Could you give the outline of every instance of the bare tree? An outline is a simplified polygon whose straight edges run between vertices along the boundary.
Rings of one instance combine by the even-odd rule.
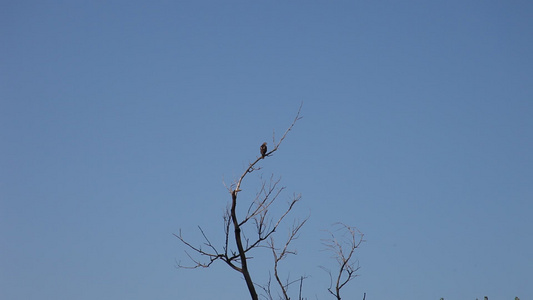
[[[198,227],[204,239],[204,248],[195,246],[183,238],[181,231],[175,236],[191,250],[203,258],[198,259],[188,253],[187,254],[194,264],[189,266],[179,264],[179,267],[188,268],[208,267],[217,260],[221,260],[235,270],[243,275],[252,300],[258,300],[258,295],[248,267],[248,254],[251,250],[261,247],[268,247],[275,251],[272,234],[278,229],[280,224],[293,208],[296,203],[301,199],[301,195],[294,195],[287,207],[280,217],[272,218],[269,213],[271,206],[285,188],[279,186],[280,179],[270,178],[269,182],[263,181],[260,190],[250,205],[244,217],[239,219],[236,212],[238,196],[244,179],[248,174],[261,168],[257,165],[261,160],[272,156],[278,149],[297,121],[301,119],[300,115],[301,105],[292,123],[285,132],[279,141],[275,142],[275,136],[273,136],[274,148],[267,153],[265,144],[262,145],[260,155],[247,168],[241,176],[231,186],[227,188],[231,196],[231,204],[227,209],[224,216],[225,232],[225,241],[221,251],[211,243],[201,227]],[[254,235],[251,239],[244,234],[243,227],[254,225]],[[234,239],[237,251],[230,249],[230,236]],[[299,223],[293,237],[286,244],[294,239],[299,229],[306,221]],[[270,243],[266,242],[270,238]],[[281,254],[285,256],[287,252]]]
[[[301,118],[300,114],[301,104],[297,114],[289,127],[277,142],[273,134],[273,147],[269,152],[265,142],[261,145],[258,158],[251,162],[241,176],[229,186],[225,185],[232,198],[223,217],[225,234],[222,246],[215,246],[210,240],[200,226],[199,230],[205,242],[200,246],[195,246],[184,238],[180,230],[178,234],[173,234],[193,253],[185,252],[192,262],[191,266],[178,263],[179,268],[207,268],[217,260],[221,260],[234,270],[242,274],[252,300],[258,300],[257,286],[264,291],[266,299],[273,300],[275,296],[273,291],[272,282],[277,286],[278,293],[277,298],[286,300],[290,299],[288,290],[291,285],[299,283],[298,299],[302,299],[302,287],[305,276],[301,276],[297,279],[282,279],[279,270],[279,263],[292,254],[296,254],[296,250],[291,248],[291,243],[297,239],[301,229],[306,222],[307,218],[302,221],[295,220],[288,232],[287,239],[279,247],[273,234],[278,230],[280,225],[301,198],[301,194],[294,194],[289,200],[285,209],[276,217],[272,216],[271,209],[274,203],[285,189],[280,184],[280,179],[272,176],[267,180],[261,179],[261,186],[242,217],[237,216],[238,197],[245,178],[248,174],[261,169],[258,163],[262,160],[273,156],[294,126]],[[251,257],[251,252],[259,248],[269,249],[273,257],[273,275],[270,274],[268,282],[264,285],[255,284],[250,273],[248,262]],[[351,260],[355,246],[346,258],[341,248],[339,259],[346,262],[346,266],[342,267],[340,273],[348,272],[348,279],[337,288],[337,293],[352,278]]]
[[[338,265],[338,270],[333,273],[329,270],[323,267],[322,267],[330,276],[330,286],[328,289],[329,293],[331,294],[339,300],[341,299],[340,291],[348,282],[354,279],[357,275],[356,273],[360,268],[357,260],[354,260],[354,255],[355,251],[363,241],[363,235],[357,228],[346,225],[342,223],[333,224],[339,227],[336,231],[341,231],[340,238],[339,240],[338,235],[328,230],[329,237],[323,240],[323,243],[327,250],[332,252],[335,259]]]

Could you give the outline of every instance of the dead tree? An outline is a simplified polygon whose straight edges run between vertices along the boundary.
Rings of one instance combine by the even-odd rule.
[[[178,263],[179,268],[208,268],[216,261],[220,260],[227,264],[230,268],[242,274],[252,300],[259,300],[256,286],[263,290],[265,298],[271,300],[275,298],[290,300],[289,289],[291,285],[299,283],[298,299],[302,300],[302,288],[305,275],[295,279],[282,279],[279,270],[279,266],[282,261],[292,254],[296,254],[296,250],[291,248],[291,243],[297,239],[301,229],[306,222],[307,218],[302,221],[295,220],[288,232],[286,240],[282,243],[277,243],[273,233],[278,231],[280,225],[301,198],[299,194],[292,195],[286,207],[277,218],[271,215],[273,205],[285,188],[280,185],[280,179],[272,176],[267,180],[261,180],[261,185],[255,197],[249,204],[245,214],[241,218],[237,214],[237,204],[243,203],[237,199],[242,189],[244,180],[248,174],[261,169],[258,163],[267,158],[272,157],[300,117],[301,105],[295,118],[278,142],[273,135],[273,147],[269,152],[265,143],[260,147],[259,156],[252,162],[248,166],[241,176],[227,188],[231,199],[223,217],[225,234],[223,244],[217,247],[210,240],[201,227],[198,228],[205,242],[200,246],[195,246],[183,237],[181,230],[175,236],[191,251],[186,253],[192,262],[191,266]],[[344,229],[348,231],[352,241],[346,246],[335,238],[335,234],[331,233],[331,239],[325,240],[326,247],[334,253],[340,266],[334,289],[332,273],[328,271],[332,280],[328,292],[340,299],[340,291],[349,281],[353,279],[358,268],[353,262],[354,251],[362,241],[362,234],[354,228],[343,224]],[[258,248],[265,248],[270,250],[273,258],[272,272],[267,283],[263,285],[256,284],[252,279],[248,265],[251,253]],[[276,297],[272,285],[277,286],[278,293]],[[360,241],[356,240],[357,233],[361,236]]]
[[[273,135],[273,149],[266,153],[265,143],[261,148],[260,156],[250,163],[242,175],[227,188],[231,196],[231,202],[226,211],[224,217],[225,242],[221,248],[213,245],[200,226],[199,229],[204,239],[203,246],[195,246],[183,238],[181,231],[175,236],[192,251],[194,255],[187,253],[193,264],[189,266],[178,264],[180,268],[206,268],[216,261],[221,260],[234,270],[242,274],[252,299],[257,300],[258,295],[248,267],[249,254],[252,250],[262,247],[270,248],[276,254],[273,235],[277,230],[281,223],[301,198],[301,195],[294,195],[281,215],[275,219],[269,213],[271,206],[285,188],[279,185],[281,179],[276,179],[272,176],[268,182],[263,181],[260,190],[249,206],[245,216],[240,219],[237,215],[238,196],[245,178],[249,174],[261,168],[258,164],[261,160],[272,156],[278,149],[297,121],[301,119],[300,115],[301,105],[295,118],[278,142]],[[287,249],[289,243],[296,238],[298,232],[305,222],[305,220],[296,224],[289,239],[286,244],[285,250],[280,253],[275,261],[275,277],[285,295],[287,286],[282,284],[277,273],[277,263],[289,253]],[[253,235],[246,235],[242,229],[252,230],[249,227],[253,228]],[[230,248],[235,244],[236,250]]]
[[[357,260],[354,259],[354,255],[355,251],[363,241],[363,235],[357,228],[346,225],[342,223],[333,224],[339,227],[336,231],[340,233],[340,239],[338,234],[328,231],[329,237],[323,240],[323,244],[326,248],[327,251],[331,251],[338,265],[338,270],[333,273],[331,270],[321,267],[330,275],[330,286],[328,290],[337,300],[341,300],[340,290],[350,281],[354,279],[357,275],[356,273],[360,268]]]

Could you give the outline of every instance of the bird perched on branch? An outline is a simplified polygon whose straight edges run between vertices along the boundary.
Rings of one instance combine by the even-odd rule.
[[[267,144],[265,141],[260,147],[260,152],[263,159],[266,155],[267,151]]]

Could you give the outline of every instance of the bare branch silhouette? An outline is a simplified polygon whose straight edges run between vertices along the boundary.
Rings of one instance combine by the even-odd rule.
[[[335,279],[333,276],[331,271],[323,267],[322,267],[330,276],[330,286],[328,289],[329,293],[336,297],[337,300],[341,299],[340,291],[346,284],[357,276],[356,273],[359,269],[358,261],[354,259],[354,255],[355,251],[363,241],[363,235],[357,228],[346,225],[342,223],[333,224],[340,227],[336,230],[337,232],[341,231],[340,240],[335,233],[328,231],[330,237],[323,240],[323,244],[326,248],[326,250],[333,252],[333,256],[336,260],[338,264],[338,270],[335,274]]]
[[[303,276],[299,279],[293,281],[289,281],[289,277],[285,283],[282,282],[279,276],[278,267],[281,260],[285,259],[288,255],[293,254],[297,254],[296,250],[288,249],[291,242],[297,239],[299,231],[309,218],[307,218],[300,222],[295,222],[289,233],[289,235],[283,247],[279,249],[275,247],[275,242],[272,237],[269,241],[268,246],[271,250],[274,258],[274,276],[281,290],[283,295],[283,299],[288,300],[291,298],[288,295],[288,289],[291,284],[298,282],[302,283],[305,277]],[[300,294],[299,298],[301,298],[301,288],[300,290]]]
[[[252,162],[234,184],[228,186],[224,183],[231,196],[231,203],[227,208],[223,217],[225,237],[221,252],[214,246],[201,228],[199,229],[204,240],[203,246],[208,250],[193,245],[184,239],[180,230],[179,234],[174,234],[184,245],[205,260],[195,259],[189,252],[185,252],[193,263],[190,267],[179,263],[178,266],[182,268],[207,268],[217,260],[222,260],[233,269],[241,273],[244,278],[252,299],[257,300],[258,296],[248,268],[248,252],[259,247],[264,247],[263,243],[268,239],[273,240],[272,236],[276,231],[281,223],[301,198],[300,194],[294,196],[285,210],[278,219],[270,217],[269,213],[271,206],[285,188],[279,186],[280,179],[276,179],[272,176],[268,182],[263,180],[260,190],[250,205],[244,217],[239,220],[236,211],[238,194],[242,191],[241,187],[246,175],[260,169],[258,162],[271,156],[276,152],[287,135],[292,129],[297,121],[301,119],[300,114],[302,105],[300,105],[296,116],[291,124],[277,143],[274,137],[274,147],[267,153],[266,142],[261,146],[260,156]],[[248,238],[242,230],[250,221],[256,226],[253,238]],[[297,228],[291,240],[295,238],[298,231],[305,222],[304,220]],[[237,250],[230,250],[234,241]]]
[[[230,186],[223,182],[231,197],[223,216],[223,224],[224,238],[220,245],[216,246],[200,226],[198,227],[203,241],[198,247],[183,237],[181,230],[175,235],[186,248],[185,253],[192,263],[188,266],[178,261],[178,267],[190,269],[210,267],[214,262],[219,260],[225,263],[232,269],[242,274],[252,300],[258,300],[260,296],[265,299],[272,300],[277,299],[290,300],[290,294],[297,294],[298,300],[303,300],[302,295],[303,283],[307,276],[300,276],[295,279],[288,275],[282,275],[281,268],[283,260],[298,253],[293,247],[293,242],[298,239],[300,231],[307,221],[308,217],[302,221],[294,220],[292,225],[289,229],[286,239],[280,242],[279,235],[280,226],[301,199],[301,194],[295,194],[290,197],[285,207],[277,214],[272,213],[285,189],[281,184],[281,179],[272,175],[268,178],[260,177],[260,182],[259,188],[255,195],[243,206],[242,210],[237,211],[238,197],[243,188],[244,180],[248,174],[261,169],[260,162],[273,156],[294,126],[300,118],[300,114],[301,104],[293,121],[278,141],[273,132],[272,141],[273,147],[269,150],[266,143],[262,144],[254,161],[249,163],[243,173]],[[328,230],[329,238],[322,240],[324,247],[333,253],[339,268],[334,272],[322,267],[330,275],[330,285],[327,291],[339,300],[341,291],[345,285],[356,277],[359,266],[354,256],[355,251],[363,241],[363,235],[357,228],[348,226],[342,223],[336,223],[337,229],[333,233]],[[273,259],[273,264],[269,271],[267,284],[261,285],[253,282],[248,263],[259,248],[269,249]],[[290,286],[300,283],[297,291],[289,291]],[[258,294],[256,288],[262,289],[262,294]]]

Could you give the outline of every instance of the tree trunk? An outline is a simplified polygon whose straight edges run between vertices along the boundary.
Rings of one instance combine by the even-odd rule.
[[[255,287],[248,270],[247,263],[246,255],[242,244],[241,235],[241,230],[238,223],[236,215],[236,208],[237,190],[232,191],[232,201],[231,216],[233,223],[234,227],[235,237],[236,244],[238,249],[241,262],[242,272],[252,299],[253,300],[258,300],[257,291],[256,293]]]

